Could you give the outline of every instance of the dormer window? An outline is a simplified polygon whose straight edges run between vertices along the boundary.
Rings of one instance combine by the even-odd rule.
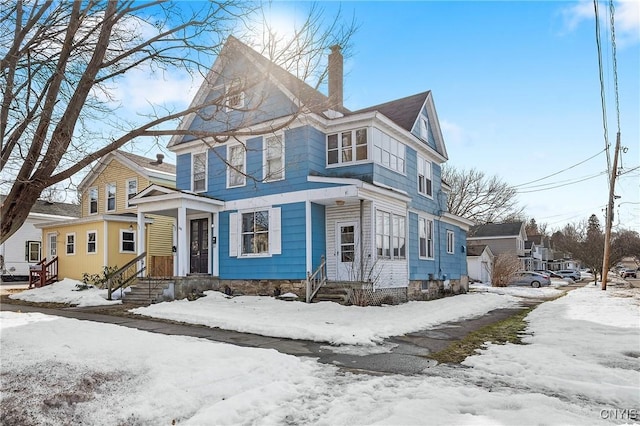
[[[245,104],[245,95],[242,89],[242,85],[239,80],[235,80],[227,87],[226,94],[225,104],[227,112],[239,109],[244,108]]]

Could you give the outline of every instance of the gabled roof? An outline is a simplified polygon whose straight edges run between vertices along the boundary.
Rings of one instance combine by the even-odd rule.
[[[113,160],[117,160],[135,172],[151,180],[158,179],[175,182],[176,176],[176,165],[164,162],[159,163],[157,158],[153,159],[130,153],[121,150],[117,150],[110,153],[101,158],[97,163],[84,178],[78,186],[78,190],[82,192],[92,184],[95,180]]]
[[[328,97],[302,80],[268,59],[233,36],[229,36],[221,53],[223,55],[227,49],[233,52],[241,52],[259,66],[266,75],[274,77],[281,87],[286,89],[289,93],[297,98],[302,104],[313,112],[320,113],[331,107]],[[344,108],[337,108],[334,106],[331,108],[344,113],[350,111]]]
[[[410,133],[430,92],[426,91],[421,93],[396,100],[391,101],[381,104],[365,108],[352,112],[354,114],[372,111],[377,111],[381,113],[401,127]]]
[[[477,245],[468,245],[467,248],[467,256],[478,256],[482,255],[482,254],[488,246],[483,244],[479,244]]]
[[[487,223],[487,224],[472,226],[468,234],[468,238],[497,237],[514,237],[520,235],[524,222],[518,221],[520,222],[498,223]]]
[[[81,213],[81,209],[80,205],[76,204],[57,202],[52,202],[39,199],[33,206],[30,211],[30,213],[44,214],[47,215],[69,217],[80,217]],[[4,203],[6,195],[0,195],[0,203]]]

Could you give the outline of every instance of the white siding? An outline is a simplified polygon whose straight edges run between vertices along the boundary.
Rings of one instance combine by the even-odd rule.
[[[327,207],[326,212],[326,231],[327,273],[329,280],[337,280],[337,262],[338,242],[336,239],[336,223],[346,221],[357,221],[362,231],[363,241],[359,241],[357,250],[363,250],[364,262],[366,267],[369,253],[373,259],[374,255],[371,250],[371,237],[372,233],[371,226],[371,202],[364,202],[363,209],[363,223],[359,223],[360,217],[360,208],[359,204],[352,204],[341,206]],[[355,258],[360,259],[359,252]]]

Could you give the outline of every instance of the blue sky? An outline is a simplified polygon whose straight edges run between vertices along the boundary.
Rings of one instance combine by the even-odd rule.
[[[527,215],[554,229],[598,214],[604,226],[604,207],[608,200],[608,183],[593,6],[593,2],[484,2],[348,2],[323,4],[327,12],[340,5],[344,15],[354,14],[361,27],[354,39],[354,53],[345,66],[345,107],[357,109],[428,90],[432,90],[448,151],[450,164],[458,168],[476,167],[491,176],[496,175],[520,190],[519,199]],[[637,2],[616,3],[616,50],[622,143],[628,149],[621,158],[624,174],[618,181],[614,224],[640,231],[639,169],[640,127],[640,9]],[[609,141],[614,147],[617,130],[612,55],[607,19],[601,22],[602,44]],[[281,3],[298,11],[305,3]],[[607,12],[607,4],[600,3],[601,12]]]
[[[360,27],[353,39],[353,55],[345,61],[344,99],[346,108],[354,110],[430,90],[433,94],[451,165],[466,169],[474,167],[491,176],[495,175],[519,190],[518,200],[525,208],[526,215],[548,225],[549,231],[586,219],[596,213],[604,226],[604,209],[608,200],[609,185],[602,114],[593,1],[501,1],[319,2],[329,20],[339,8],[344,18],[355,17]],[[622,174],[617,182],[614,226],[640,231],[640,110],[640,1],[615,2],[616,16],[617,65],[622,143],[626,150],[621,156]],[[131,79],[127,93],[148,94],[128,99],[163,97],[152,101],[190,102],[195,87],[177,75],[171,82],[155,80],[142,73]],[[614,147],[617,129],[611,43],[607,16],[602,14],[601,27],[608,137]],[[274,26],[285,33],[305,16],[312,2],[275,1],[271,6]],[[600,2],[600,13],[608,13],[608,3]],[[161,84],[164,90],[155,90]]]

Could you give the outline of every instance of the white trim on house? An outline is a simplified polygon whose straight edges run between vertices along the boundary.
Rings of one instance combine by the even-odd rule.
[[[197,193],[206,193],[208,189],[208,150],[204,149],[196,152],[192,152],[190,159],[191,163],[190,184],[190,188],[192,192]],[[201,156],[199,155],[204,155],[204,178],[202,179],[204,183],[204,188],[196,190],[195,185],[195,168],[194,168],[196,156]]]

